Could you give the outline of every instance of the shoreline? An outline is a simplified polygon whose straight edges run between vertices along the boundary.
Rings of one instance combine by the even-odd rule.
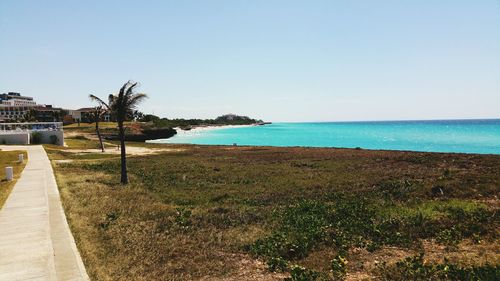
[[[246,125],[210,125],[206,126],[202,125],[200,126],[196,126],[188,130],[183,129],[180,127],[175,127],[173,128],[177,133],[173,136],[169,138],[150,140],[146,141],[146,143],[151,143],[160,144],[164,143],[161,141],[169,140],[173,139],[179,136],[183,137],[184,136],[191,136],[201,134],[210,131],[225,129],[238,128],[243,128],[261,126],[263,126],[259,124],[250,124]]]
[[[179,135],[179,132],[185,133],[190,132],[198,132],[216,130],[220,129],[239,128],[252,127],[257,126],[261,126],[258,124],[250,124],[246,125],[214,125],[202,126],[204,125],[199,126],[195,126],[188,130],[183,129],[180,127],[174,127],[174,128],[177,132]]]

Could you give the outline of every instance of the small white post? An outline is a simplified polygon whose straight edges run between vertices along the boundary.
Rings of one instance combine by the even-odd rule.
[[[19,162],[22,163],[24,162],[24,154],[19,154]]]
[[[6,180],[8,181],[12,181],[13,179],[13,168],[11,167],[6,167],[5,170],[6,176]]]

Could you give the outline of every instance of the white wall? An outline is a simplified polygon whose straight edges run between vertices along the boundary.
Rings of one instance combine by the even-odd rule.
[[[0,144],[11,144],[25,145],[29,144],[30,140],[30,136],[28,132],[13,132],[11,133],[0,133]]]
[[[47,144],[52,144],[50,137],[53,135],[57,136],[58,141],[57,145],[63,146],[64,144],[64,136],[63,131],[39,131],[42,137],[42,143]]]
[[[20,132],[0,133],[0,145],[4,143],[9,144],[26,145],[31,143],[30,138],[31,140],[31,132],[25,132]],[[64,146],[64,136],[63,131],[38,131],[41,136],[41,143],[46,144],[52,144],[50,137],[53,135],[57,136],[58,141],[57,145]]]

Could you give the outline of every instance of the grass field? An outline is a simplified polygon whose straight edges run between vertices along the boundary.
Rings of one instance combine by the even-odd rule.
[[[27,153],[24,151],[0,151],[0,210],[3,205],[8,197],[16,181],[19,177],[26,163],[27,159]],[[6,182],[5,167],[12,166],[13,167],[14,173],[14,181],[10,182]],[[21,164],[18,160],[18,155],[23,153],[25,161]]]
[[[340,149],[194,146],[169,145],[177,150],[156,155],[138,156],[129,158],[130,186],[124,187],[119,184],[119,159],[106,159],[96,154],[81,160],[74,156],[72,163],[53,163],[67,216],[85,264],[93,280],[284,280],[329,280],[336,279],[361,280],[368,279],[391,280],[473,279],[494,280],[499,276],[500,254],[498,239],[498,195],[500,184],[500,156],[376,151]],[[54,149],[48,151],[54,160],[66,156]]]
[[[79,160],[88,159],[95,159],[114,158],[118,157],[115,155],[98,153],[94,152],[100,150],[100,145],[98,140],[94,139],[90,139],[85,136],[81,135],[77,136],[65,137],[65,147],[63,147],[56,145],[45,144],[44,147],[48,154],[51,155],[51,159],[54,160],[81,159]],[[118,145],[111,142],[104,142],[105,150],[116,150]],[[70,152],[74,150],[94,150],[90,152],[88,151],[79,153]]]

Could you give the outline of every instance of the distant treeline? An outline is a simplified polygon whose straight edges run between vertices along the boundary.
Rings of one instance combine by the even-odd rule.
[[[221,125],[246,125],[262,123],[264,121],[250,118],[246,116],[242,116],[231,114],[223,115],[218,117],[214,119],[175,119],[161,118],[154,115],[149,114],[141,116],[138,121],[144,122],[148,122],[153,123],[154,127],[161,128],[171,127],[169,128],[179,127],[184,129],[188,129],[192,127],[198,126]]]

